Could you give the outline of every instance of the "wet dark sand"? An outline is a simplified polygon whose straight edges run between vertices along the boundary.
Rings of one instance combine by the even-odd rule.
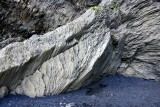
[[[75,91],[58,95],[52,96],[48,96],[40,98],[30,98],[25,96],[17,95],[16,96],[10,95],[6,96],[5,98],[0,100],[0,107],[65,107],[67,104],[74,107],[160,107],[160,82],[158,82],[146,80],[135,78],[130,78],[117,75],[113,75],[115,76],[109,76],[105,78],[100,81],[93,84],[85,88]]]

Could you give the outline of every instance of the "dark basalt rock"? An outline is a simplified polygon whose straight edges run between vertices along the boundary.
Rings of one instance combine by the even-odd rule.
[[[81,8],[77,11],[77,8],[75,4],[72,4],[72,1],[62,0],[56,1],[58,0],[53,0],[49,1],[43,0],[39,1],[39,2],[35,0],[24,0],[19,1],[17,0],[17,2],[12,0],[1,0],[0,3],[0,10],[1,8],[0,15],[0,33],[1,31],[0,38],[0,49],[6,46],[11,43],[16,42],[20,42],[31,37],[32,35],[37,34],[41,35],[48,31],[51,31],[58,27],[59,27],[73,20],[79,16],[84,12],[87,7]],[[22,39],[17,39],[17,38],[21,38]]]
[[[23,6],[22,4],[18,4],[14,2],[6,1],[1,1],[0,4],[1,11],[0,12],[0,33],[1,31],[0,38],[0,48],[2,48],[4,47],[8,44],[14,42],[19,42],[29,38],[34,34],[42,34],[46,32],[47,30],[45,27],[45,13],[43,13],[37,10],[28,8]],[[20,39],[15,39],[17,38],[22,38]]]

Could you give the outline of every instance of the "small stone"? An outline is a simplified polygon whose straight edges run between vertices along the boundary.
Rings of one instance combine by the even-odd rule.
[[[76,104],[74,103],[68,103],[68,105],[67,103],[65,107],[76,107]]]
[[[108,86],[104,84],[99,84],[100,89],[101,88],[104,88]]]
[[[7,87],[4,86],[0,88],[0,98],[4,98],[3,97],[8,94],[8,90]]]
[[[86,93],[86,95],[93,95],[94,93],[94,89],[92,88],[87,88]]]

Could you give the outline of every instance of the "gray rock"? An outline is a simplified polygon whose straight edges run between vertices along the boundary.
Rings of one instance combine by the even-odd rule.
[[[76,104],[74,103],[68,103],[68,105],[67,103],[65,107],[76,107]]]
[[[30,37],[34,34],[36,34],[41,35],[49,31],[52,31],[58,27],[59,27],[66,24],[67,23],[72,21],[77,18],[83,13],[85,12],[88,7],[86,6],[77,10],[77,7],[73,4],[67,0],[19,0],[1,0],[0,3],[0,10],[1,8],[0,15],[0,49],[1,49],[11,43],[16,42],[21,42],[25,39],[31,38]],[[18,38],[23,38],[20,40],[16,39]],[[83,1],[82,4],[84,4]]]
[[[94,81],[100,78],[102,74],[108,73],[112,71],[112,69],[118,67],[118,64],[114,65],[114,56],[109,29],[105,25],[104,21],[98,22],[101,18],[96,18],[95,12],[92,8],[88,10],[76,20],[43,35],[35,35],[28,39],[23,42],[11,44],[0,50],[0,69],[1,73],[0,78],[0,85],[5,85],[14,93],[22,94],[30,96],[30,97],[41,96],[52,94],[57,94],[62,92],[74,90],[89,84]]]
[[[0,98],[2,98],[6,95],[8,94],[8,89],[4,86],[0,88]]]
[[[0,50],[0,86],[7,86],[12,93],[26,95],[32,97],[40,97],[46,95],[58,94],[63,92],[70,91],[83,87],[109,74],[119,73],[126,76],[134,76],[149,79],[159,80],[160,75],[159,50],[160,41],[159,30],[160,26],[159,21],[160,17],[160,3],[154,2],[151,0],[113,0],[113,4],[105,4],[108,0],[102,0],[99,9],[90,8],[78,18],[54,30],[43,35],[34,35],[26,41],[10,44]]]
[[[126,76],[133,76],[142,78],[147,79],[154,79],[159,80],[160,76],[160,60],[159,62],[160,56],[159,57],[160,51],[160,31],[159,33],[160,27],[160,21],[159,23],[160,17],[160,3],[158,2],[154,2],[151,0],[117,0],[121,13],[122,13],[121,18],[122,19],[121,24],[115,31],[119,34],[118,38],[122,38],[119,36],[126,35],[125,48],[124,46],[123,54],[122,63],[118,72]]]

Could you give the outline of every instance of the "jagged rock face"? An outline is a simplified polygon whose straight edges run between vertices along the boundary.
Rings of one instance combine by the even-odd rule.
[[[67,23],[72,21],[77,18],[83,13],[85,12],[88,7],[89,6],[84,6],[80,8],[71,2],[66,0],[17,0],[1,0],[0,3],[0,10],[1,8],[0,15],[0,49],[6,46],[11,43],[16,42],[20,42],[31,37],[33,34],[37,34],[41,35],[49,31],[51,31]],[[78,2],[79,1],[75,2],[78,3]]]
[[[124,75],[129,76],[134,76],[143,78],[148,79],[154,79],[159,80],[160,76],[160,60],[159,62],[160,56],[160,28],[160,3],[155,1],[149,0],[117,0],[117,3],[119,3],[120,9],[123,14],[121,18],[122,19],[122,23],[116,30],[116,31],[120,36],[125,35],[126,35],[127,39],[126,37],[125,45],[123,53],[122,64],[118,72]]]
[[[32,97],[36,97],[64,92],[74,90],[87,85],[101,78],[105,75],[115,73],[116,71],[121,74],[128,76],[134,76],[149,79],[154,79],[158,80],[160,76],[159,65],[159,28],[160,28],[159,21],[160,16],[159,7],[160,3],[150,0],[113,0],[113,4],[105,4],[108,0],[102,0],[101,5],[98,9],[91,8],[78,18],[50,32],[40,35],[34,35],[30,38],[22,42],[11,44],[0,50],[0,87],[5,86],[14,94],[23,94]]]

